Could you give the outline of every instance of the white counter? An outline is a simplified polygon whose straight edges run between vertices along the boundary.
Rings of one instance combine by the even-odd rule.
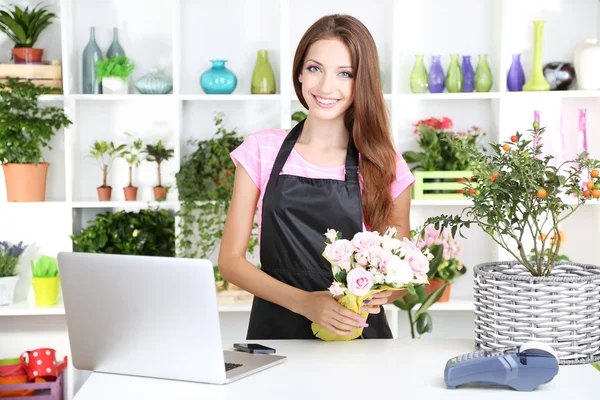
[[[284,363],[226,385],[214,385],[94,373],[75,396],[75,400],[101,400],[142,399],[146,400],[181,399],[267,399],[306,400],[310,395],[314,399],[400,399],[415,395],[425,399],[485,399],[502,399],[519,392],[509,389],[462,387],[454,390],[445,389],[443,377],[445,364],[450,357],[474,350],[472,340],[360,340],[330,343],[314,340],[304,341],[261,341],[260,343],[277,349],[277,354],[288,356],[288,360]],[[528,399],[578,399],[589,398],[600,389],[600,373],[590,365],[561,366],[558,375],[550,383],[540,386],[534,392],[521,392]],[[224,349],[230,349],[233,342],[228,341],[224,343]],[[165,369],[176,366],[165,365]]]

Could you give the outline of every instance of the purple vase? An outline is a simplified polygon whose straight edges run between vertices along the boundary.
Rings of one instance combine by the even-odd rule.
[[[525,77],[523,68],[521,64],[520,58],[520,54],[513,54],[512,59],[512,63],[507,75],[507,87],[509,91],[522,91],[523,86],[525,83]]]
[[[440,56],[432,56],[432,61],[428,76],[429,88],[430,93],[443,93],[445,86],[445,75],[440,60]]]
[[[464,55],[462,58],[462,69],[464,82],[462,92],[473,92],[474,88],[474,70],[471,64],[470,56]]]

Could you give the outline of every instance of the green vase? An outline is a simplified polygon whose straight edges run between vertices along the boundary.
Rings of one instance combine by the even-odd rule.
[[[491,70],[489,66],[486,54],[480,54],[478,60],[478,65],[477,65],[474,77],[474,85],[476,92],[488,92],[492,89],[493,81]]]
[[[428,75],[424,63],[423,54],[419,54],[415,56],[415,60],[413,68],[411,72],[410,79],[410,88],[413,93],[423,93],[427,92],[428,88]]]
[[[268,50],[258,50],[257,55],[257,59],[253,73],[251,83],[251,94],[272,94],[276,93],[276,85],[274,73],[268,59]]]
[[[550,84],[547,82],[543,73],[542,60],[542,49],[543,33],[545,21],[533,21],[534,29],[534,41],[533,56],[532,69],[529,80],[525,84],[523,87],[523,91],[550,91]]]
[[[450,59],[450,63],[447,71],[446,80],[446,88],[448,93],[455,93],[462,92],[464,81],[463,73],[458,60],[458,54],[451,54]]]

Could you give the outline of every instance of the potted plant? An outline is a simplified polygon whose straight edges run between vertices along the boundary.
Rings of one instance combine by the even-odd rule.
[[[12,52],[16,63],[41,63],[44,49],[34,47],[40,35],[52,22],[56,15],[45,8],[36,6],[31,9],[27,6],[24,10],[16,6],[12,9],[0,10],[0,30],[5,33],[14,44]]]
[[[505,142],[492,144],[493,153],[490,157],[475,149],[473,155],[473,175],[478,181],[477,189],[468,182],[468,191],[463,195],[473,202],[458,215],[442,215],[429,218],[427,222],[439,229],[449,228],[454,236],[464,228],[477,225],[510,256],[508,261],[487,262],[474,267],[475,283],[475,340],[479,348],[492,349],[529,340],[543,341],[556,349],[560,364],[588,363],[600,360],[600,326],[596,323],[600,309],[600,266],[567,261],[557,261],[560,247],[559,225],[589,200],[600,198],[600,161],[592,159],[586,151],[558,166],[551,165],[552,156],[543,154],[540,140],[545,130],[534,121],[530,141],[518,132]],[[528,256],[526,248],[533,243],[533,257]],[[565,196],[570,197],[572,201],[564,201]]]
[[[168,187],[162,187],[161,172],[161,163],[168,160],[174,156],[174,150],[169,148],[164,147],[161,139],[155,145],[150,144],[146,145],[145,153],[147,154],[146,160],[150,162],[156,162],[158,170],[158,185],[153,188],[155,200],[162,200],[166,199]]]
[[[139,154],[142,152],[143,144],[141,139],[133,139],[131,134],[125,133],[128,137],[132,138],[132,142],[128,145],[127,145],[125,150],[121,152],[119,156],[124,159],[127,163],[129,167],[129,182],[128,186],[124,188],[124,192],[126,201],[135,201],[137,198],[138,187],[133,186],[133,168],[138,167],[141,161]]]
[[[65,114],[64,108],[49,106],[40,107],[38,100],[40,95],[54,93],[55,89],[39,87],[28,81],[19,81],[15,78],[10,78],[5,82],[0,84],[0,122],[0,163],[3,167],[5,178],[8,201],[19,202],[45,201],[46,180],[49,163],[43,161],[43,148],[52,149],[50,143],[59,128],[68,126],[72,123]]]
[[[99,201],[111,201],[112,187],[107,184],[107,179],[108,173],[114,161],[122,152],[126,145],[115,146],[114,142],[96,141],[92,145],[89,155],[95,159],[102,170],[103,176],[102,185],[97,188]]]
[[[5,241],[0,241],[0,306],[10,306],[13,302],[15,288],[19,278],[16,269],[19,259],[26,247],[21,241],[16,245],[12,245]]]
[[[36,307],[46,307],[56,305],[58,301],[59,287],[60,280],[57,259],[43,255],[36,261],[31,260],[32,278],[32,282],[34,291]]]
[[[124,55],[117,55],[119,56],[107,57],[100,59],[96,62],[96,70],[97,78],[102,84],[102,94],[128,94],[129,88],[128,79],[135,68],[135,63]]]

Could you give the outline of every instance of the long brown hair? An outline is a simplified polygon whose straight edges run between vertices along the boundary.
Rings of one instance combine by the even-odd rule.
[[[293,63],[293,79],[295,91],[300,102],[308,110],[308,106],[302,94],[301,84],[299,80],[307,51],[311,44],[322,39],[339,39],[346,45],[351,55],[352,70],[354,75],[354,102],[345,113],[345,126],[352,135],[356,146],[361,155],[359,167],[363,178],[364,189],[363,198],[363,209],[365,224],[372,230],[384,231],[392,223],[393,205],[389,187],[395,178],[396,164],[396,153],[391,137],[380,76],[379,57],[374,39],[366,27],[357,19],[348,15],[335,14],[322,17],[309,28],[300,41],[296,51]]]

